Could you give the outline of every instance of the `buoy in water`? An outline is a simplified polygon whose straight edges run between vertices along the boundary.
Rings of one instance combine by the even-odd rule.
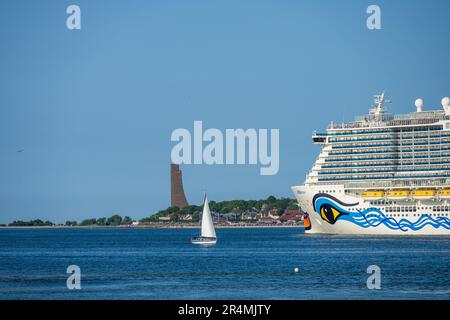
[[[294,267],[294,272],[297,273],[299,272],[299,268],[297,266],[295,269]]]

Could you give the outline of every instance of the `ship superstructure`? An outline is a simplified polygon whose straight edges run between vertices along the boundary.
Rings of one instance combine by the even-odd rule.
[[[338,124],[332,122],[324,133],[313,132],[313,143],[322,145],[322,149],[303,186],[294,186],[292,189],[300,205],[310,216],[304,224],[306,231],[311,233],[376,234],[450,234],[450,98],[442,98],[442,110],[424,111],[422,99],[415,100],[416,112],[404,115],[394,115],[386,112],[385,105],[388,101],[383,93],[375,97],[375,103],[367,115],[356,118],[354,122]]]

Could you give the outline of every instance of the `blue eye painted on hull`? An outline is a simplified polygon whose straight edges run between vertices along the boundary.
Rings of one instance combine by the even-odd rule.
[[[335,224],[339,220],[349,221],[363,228],[371,228],[380,226],[384,226],[392,230],[399,230],[404,232],[411,231],[417,231],[428,225],[429,225],[435,228],[444,228],[450,230],[450,219],[447,217],[438,217],[434,218],[429,215],[423,215],[414,222],[404,218],[397,221],[395,218],[386,216],[379,208],[369,208],[362,211],[348,211],[345,207],[353,207],[359,204],[357,203],[347,204],[332,196],[322,193],[314,195],[313,202],[313,206],[317,214],[325,221],[331,224]]]

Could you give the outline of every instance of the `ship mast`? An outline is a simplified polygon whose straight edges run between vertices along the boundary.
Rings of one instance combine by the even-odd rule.
[[[383,113],[384,111],[384,104],[387,103],[391,103],[391,100],[386,99],[385,96],[385,91],[384,91],[379,95],[374,95],[374,99],[376,111],[380,112],[378,113]]]
[[[391,100],[386,99],[385,96],[385,91],[382,92],[382,93],[378,95],[374,95],[374,105],[372,109],[370,110],[370,114],[376,115],[375,116],[375,120],[381,120],[382,116],[383,115],[385,111],[384,107],[385,103],[391,103]]]

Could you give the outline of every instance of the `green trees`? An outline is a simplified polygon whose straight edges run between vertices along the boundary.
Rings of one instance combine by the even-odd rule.
[[[107,222],[107,218],[105,217],[100,217],[102,218],[98,218],[96,222],[97,225],[100,226],[105,226]]]
[[[98,219],[94,218],[85,219],[81,221],[80,226],[111,226],[126,225],[130,225],[133,221],[131,217],[127,216],[124,218],[117,214],[114,214],[108,218],[104,217],[96,218]],[[67,220],[66,225],[77,225],[75,221],[68,221]]]
[[[131,217],[127,216],[126,215],[123,219],[119,214],[115,214],[108,218],[104,217],[96,218],[88,218],[83,220],[79,223],[73,220],[67,220],[64,225],[67,226],[110,226],[127,225],[131,225],[133,221]],[[52,226],[55,224],[50,221],[43,221],[39,219],[34,220],[26,221],[19,220],[14,221],[8,224],[8,226]],[[171,210],[179,210],[178,208],[174,208]]]
[[[8,226],[53,226],[54,224],[50,221],[45,221],[45,222],[39,219],[35,219],[37,220],[24,221],[20,220],[16,221],[12,221],[14,222],[8,224]]]
[[[114,215],[108,218],[107,221],[107,225],[116,226],[121,224],[122,222],[122,217],[120,215],[116,214],[114,214]]]
[[[133,220],[128,216],[125,216],[122,221],[123,226],[124,225],[128,225],[132,224]]]
[[[102,217],[97,219],[95,218],[91,218],[83,220],[80,224],[82,226],[94,226],[92,225],[101,226],[116,226],[121,224],[122,222],[122,218],[120,215],[116,214],[108,218],[104,217]]]
[[[291,204],[287,206],[286,210],[299,210],[299,207],[297,203],[293,204]]]
[[[261,200],[240,200],[218,201],[211,200],[209,204],[211,211],[222,213],[234,213],[238,217],[245,212],[260,212],[263,206],[268,210],[274,209],[279,216],[286,210],[299,210],[298,205],[294,199],[286,198],[277,198],[270,195],[267,199]],[[197,222],[202,211],[202,204],[200,205],[191,205],[181,209],[177,207],[171,207],[167,208],[140,220],[143,223],[160,221],[160,217],[170,216],[170,221],[175,222],[179,220],[180,215],[192,215],[192,220],[188,217],[180,217],[186,221]],[[79,224],[75,221],[69,220],[65,222],[65,226],[109,226],[130,225],[134,222],[131,217],[127,216],[123,218],[118,214],[114,214],[108,218],[104,217],[83,219]],[[14,221],[7,226],[50,226],[55,225],[50,221],[44,221],[37,219],[29,221]]]
[[[91,218],[89,219],[85,219],[81,221],[80,226],[87,226],[96,225],[96,220],[95,218]]]

